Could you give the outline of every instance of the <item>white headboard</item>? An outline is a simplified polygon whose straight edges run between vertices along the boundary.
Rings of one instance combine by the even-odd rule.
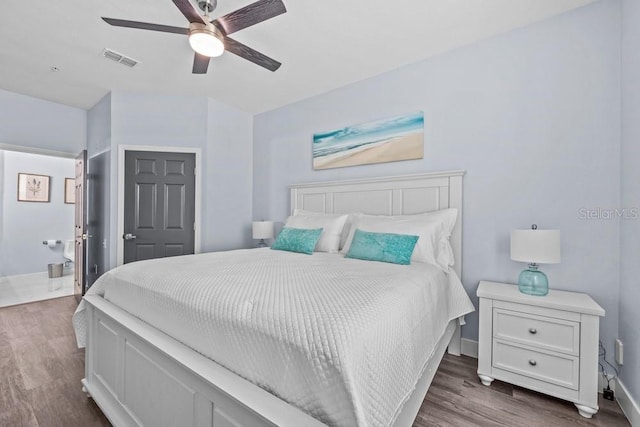
[[[454,270],[462,278],[462,187],[464,171],[458,170],[412,175],[304,184],[290,186],[291,210],[295,208],[326,213],[345,213],[356,212],[381,215],[397,215],[423,213],[448,208],[458,208],[457,222],[451,237],[451,243],[455,258]]]

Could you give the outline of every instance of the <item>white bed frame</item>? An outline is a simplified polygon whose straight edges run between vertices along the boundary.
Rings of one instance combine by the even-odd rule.
[[[221,366],[96,295],[85,296],[87,304],[87,336],[85,377],[82,381],[84,387],[115,426],[206,426],[210,427],[251,426],[322,426],[320,422]],[[463,170],[406,176],[298,185],[291,186],[291,207],[323,212],[361,212],[373,214],[411,214],[452,207],[459,208],[458,220],[451,239],[456,261],[455,271],[461,278],[461,263],[462,182]],[[411,426],[447,347],[452,354],[460,355],[460,329],[458,320],[450,322],[415,390],[404,406],[394,426]]]

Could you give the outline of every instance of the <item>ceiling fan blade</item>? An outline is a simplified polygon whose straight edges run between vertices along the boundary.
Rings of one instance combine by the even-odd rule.
[[[190,31],[186,28],[184,28],[169,26],[142,22],[125,20],[109,18],[101,17],[105,22],[113,26],[132,28],[156,31],[170,33],[185,35]]]
[[[247,46],[228,37],[225,37],[224,41],[225,49],[230,52],[273,72],[277,70],[281,65],[281,63]]]
[[[221,17],[214,21],[214,25],[222,28],[226,34],[230,34],[287,12],[285,6],[281,0],[260,0]]]
[[[190,0],[172,0],[173,2],[180,11],[187,19],[191,23],[195,22],[205,24],[207,23],[197,10],[194,7]]]
[[[210,58],[206,56],[198,54],[199,53],[194,53],[194,60],[192,72],[194,74],[206,74],[210,60]]]

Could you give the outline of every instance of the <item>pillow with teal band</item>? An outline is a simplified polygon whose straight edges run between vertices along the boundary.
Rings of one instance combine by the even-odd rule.
[[[365,260],[386,262],[404,265],[409,265],[414,248],[420,236],[388,233],[383,233],[367,232],[356,228],[348,253],[344,257]]]
[[[287,251],[308,254],[312,254],[323,230],[323,228],[311,229],[301,229],[284,227],[278,235],[274,243],[272,244],[271,249]]]

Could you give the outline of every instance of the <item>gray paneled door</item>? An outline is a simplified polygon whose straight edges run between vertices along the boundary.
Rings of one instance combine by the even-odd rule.
[[[125,151],[124,236],[124,263],[147,259],[189,254],[194,254],[195,196],[195,153],[183,153],[135,151]]]

